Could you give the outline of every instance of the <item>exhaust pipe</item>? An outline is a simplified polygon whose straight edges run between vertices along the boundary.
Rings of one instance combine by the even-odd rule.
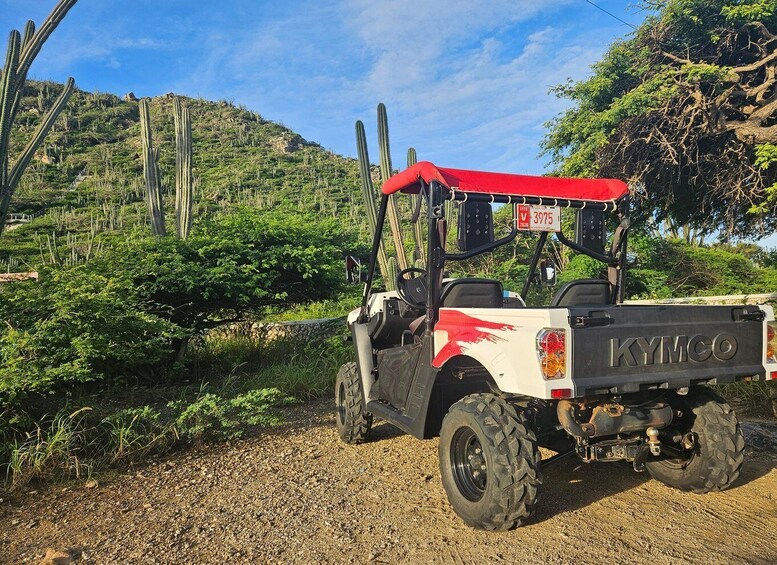
[[[583,425],[579,424],[575,417],[575,405],[569,400],[559,400],[557,407],[557,415],[559,422],[566,431],[571,435],[578,438],[587,438],[593,435],[592,430],[587,424],[585,429]]]
[[[611,403],[598,404],[594,407],[589,423],[579,423],[575,417],[575,405],[569,400],[560,400],[557,406],[557,416],[560,424],[571,436],[583,439],[593,437],[609,436],[621,433],[644,431],[650,428],[658,429],[663,428],[671,423],[673,416],[673,411],[668,404],[657,402],[653,404],[634,407]]]

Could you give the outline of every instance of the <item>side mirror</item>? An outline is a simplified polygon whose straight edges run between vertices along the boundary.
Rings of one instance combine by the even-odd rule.
[[[348,254],[345,258],[345,268],[346,282],[349,284],[356,284],[360,282],[366,282],[362,279],[366,277],[366,273],[361,272],[361,262],[355,257]]]
[[[541,260],[539,271],[539,276],[541,284],[547,286],[553,286],[556,284],[557,274],[556,267],[552,260],[548,259]]]
[[[576,213],[575,230],[575,243],[589,250],[599,254],[604,254],[606,238],[606,230],[604,214],[603,210],[584,209],[578,209]]]
[[[493,212],[490,203],[486,202],[473,202],[464,202],[459,205],[457,237],[457,245],[461,251],[468,251],[488,244],[494,242]]]

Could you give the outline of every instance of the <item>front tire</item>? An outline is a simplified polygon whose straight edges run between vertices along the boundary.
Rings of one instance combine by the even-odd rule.
[[[744,438],[736,415],[722,397],[706,387],[692,387],[686,396],[674,395],[668,400],[673,409],[682,411],[682,416],[666,431],[678,433],[684,437],[685,446],[680,446],[680,454],[664,455],[656,459],[648,459],[645,466],[652,477],[669,486],[688,492],[703,493],[723,490],[732,484],[739,475],[744,457]]]
[[[336,425],[340,438],[348,444],[358,444],[364,442],[371,428],[373,417],[366,409],[360,375],[356,363],[351,362],[343,365],[338,372],[335,387],[335,398],[337,410]]]
[[[541,460],[535,436],[519,413],[502,398],[493,394],[473,394],[452,405],[442,424],[439,446],[439,456],[442,482],[453,510],[470,526],[486,530],[507,530],[524,524],[533,513],[542,481]]]

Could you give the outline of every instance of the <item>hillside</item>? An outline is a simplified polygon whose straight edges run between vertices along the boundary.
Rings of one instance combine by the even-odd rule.
[[[11,213],[42,214],[30,222],[14,227],[0,238],[0,270],[27,270],[57,254],[63,262],[79,261],[116,235],[126,234],[146,223],[137,100],[108,94],[76,91],[24,177],[12,203]],[[261,208],[283,205],[313,210],[330,217],[343,217],[345,224],[367,234],[358,184],[358,169],[356,161],[336,155],[304,139],[286,127],[266,120],[256,113],[224,101],[216,102],[185,98],[192,115],[194,146],[194,166],[197,208],[195,218],[220,213],[238,204]],[[172,94],[151,99],[155,146],[159,148],[166,209],[172,222],[174,179],[174,151]],[[62,86],[47,82],[31,82],[25,90],[21,110],[13,140],[15,149],[19,151]]]

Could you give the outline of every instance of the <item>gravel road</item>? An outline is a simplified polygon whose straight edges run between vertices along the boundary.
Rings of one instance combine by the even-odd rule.
[[[546,470],[543,497],[536,516],[529,525],[511,532],[494,534],[472,530],[460,522],[449,507],[437,474],[437,440],[421,441],[400,434],[388,424],[377,422],[372,441],[359,447],[341,444],[334,429],[334,403],[319,401],[289,409],[288,423],[249,439],[178,454],[92,486],[55,487],[0,500],[0,562],[39,563],[48,548],[70,550],[77,563],[368,563],[585,563],[777,563],[777,452],[766,427],[748,426],[751,437],[744,471],[735,485],[725,492],[700,496],[672,490],[622,464],[585,465],[572,459]]]

